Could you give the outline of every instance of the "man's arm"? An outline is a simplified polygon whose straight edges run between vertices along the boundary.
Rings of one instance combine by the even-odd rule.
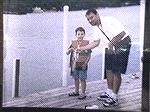
[[[113,37],[113,38],[108,44],[108,46],[111,50],[115,44],[116,45],[122,38],[123,38],[126,33],[123,31],[122,32],[117,35],[118,36]]]
[[[81,46],[79,50],[85,50],[92,49],[96,47],[100,44],[100,38],[99,40],[95,40],[89,44],[85,46],[82,47]]]
[[[91,52],[88,56],[86,62],[85,60],[85,64],[89,64],[88,63],[91,57]]]
[[[82,67],[84,68],[82,69],[86,69],[86,67],[91,57],[91,53],[90,53],[87,58]]]

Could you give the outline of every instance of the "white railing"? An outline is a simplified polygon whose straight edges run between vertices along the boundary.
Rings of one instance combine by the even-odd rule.
[[[62,82],[62,86],[67,86],[67,73],[68,69],[67,58],[66,54],[67,46],[67,39],[68,41],[67,33],[68,19],[68,15],[69,7],[68,6],[64,6],[63,10],[64,8],[63,22],[63,67]]]

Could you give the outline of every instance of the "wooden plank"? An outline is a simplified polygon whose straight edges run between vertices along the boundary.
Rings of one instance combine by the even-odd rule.
[[[49,107],[62,108],[85,108],[85,105],[93,104],[97,104],[101,109],[107,109],[102,106],[102,102],[98,101],[96,98],[99,94],[105,90],[107,86],[106,81],[107,80],[101,80],[103,81],[98,81],[88,82],[87,85],[87,95],[88,95],[86,99],[82,101],[77,99],[76,97],[70,97],[66,94],[70,91],[72,91],[74,90],[74,86],[62,87],[54,90],[50,90],[45,92],[41,92],[24,97],[14,99],[10,102],[4,103],[3,106],[9,107],[46,107],[51,108]],[[114,107],[112,108],[115,109],[126,109],[126,107],[129,107],[129,109],[136,108],[137,106],[138,110],[137,108],[138,111],[141,107],[140,108],[141,102],[141,78],[137,79],[131,79],[131,76],[127,75],[129,76],[124,76],[123,79],[121,87],[119,93],[119,100],[120,106]],[[131,106],[133,105],[134,107]]]
[[[74,107],[74,106],[78,106],[88,102],[88,103],[91,103],[91,102],[97,102],[98,100],[96,99],[96,96],[95,97],[93,97],[90,99],[90,98],[83,101],[77,101],[77,102],[74,102],[75,103],[71,102],[71,103],[68,103],[68,105],[65,105],[61,107]],[[128,99],[123,102],[120,102],[120,103],[128,103],[128,101],[130,101],[131,100],[131,96],[133,96],[132,94],[134,94],[137,95],[138,97],[142,97],[137,93],[137,91],[135,91],[134,93],[133,92],[130,92],[130,94],[129,93],[126,95],[125,96],[122,95],[122,97],[120,98],[120,100],[123,100],[123,99]],[[136,92],[137,94],[135,94]],[[127,101],[125,102],[125,101]],[[129,95],[130,95],[130,96]],[[128,96],[129,96],[129,97]],[[135,100],[136,100],[136,99]],[[133,100],[132,100],[133,101]]]

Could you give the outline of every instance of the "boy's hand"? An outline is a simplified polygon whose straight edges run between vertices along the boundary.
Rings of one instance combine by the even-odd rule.
[[[74,48],[69,48],[69,52],[73,52],[74,50]]]
[[[83,47],[81,47],[78,49],[80,52],[84,50]]]
[[[69,48],[67,52],[65,53],[68,55],[75,50],[73,49],[75,48]]]

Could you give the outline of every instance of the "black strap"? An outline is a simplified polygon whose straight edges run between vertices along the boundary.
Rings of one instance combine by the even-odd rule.
[[[98,27],[105,36],[109,41],[110,43],[110,39],[109,38],[102,29]]]
[[[109,41],[110,42],[111,42],[109,38],[102,29],[98,27],[105,36]],[[113,52],[115,54],[116,54],[114,50]],[[106,49],[107,49],[107,48],[106,47]]]

